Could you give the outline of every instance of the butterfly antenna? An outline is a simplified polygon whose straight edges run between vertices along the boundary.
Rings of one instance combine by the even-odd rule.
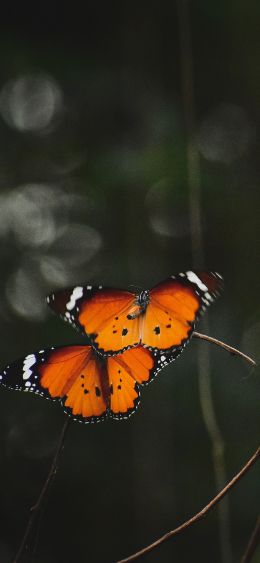
[[[134,291],[138,292],[140,292],[144,289],[142,287],[134,284],[129,284],[128,286],[129,290],[131,287]]]

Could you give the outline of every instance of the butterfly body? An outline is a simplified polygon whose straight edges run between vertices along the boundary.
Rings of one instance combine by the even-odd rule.
[[[196,272],[189,271],[171,277],[149,290],[144,290],[138,293],[124,290],[87,285],[60,291],[50,295],[47,299],[49,306],[64,319],[89,336],[94,347],[102,354],[107,356],[121,353],[129,348],[141,345],[153,351],[162,351],[174,353],[189,341],[197,321],[205,309],[214,299],[222,288],[222,277],[215,272]]]
[[[138,294],[135,302],[138,308],[137,312],[133,314],[130,314],[127,316],[131,319],[133,319],[137,317],[145,312],[148,305],[150,301],[150,297],[149,292],[148,290],[142,290],[140,294]]]

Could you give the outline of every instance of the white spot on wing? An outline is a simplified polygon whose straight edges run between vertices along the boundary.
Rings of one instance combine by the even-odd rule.
[[[69,310],[71,310],[75,307],[76,301],[82,297],[83,295],[83,287],[77,286],[79,287],[75,287],[70,297],[70,301],[66,304],[66,308]]]
[[[32,370],[30,369],[36,362],[36,358],[34,354],[29,354],[25,359],[23,365],[23,379],[25,380],[29,379],[32,374]]]
[[[187,271],[189,272],[186,272],[187,279],[191,282],[196,284],[200,290],[205,291],[207,292],[208,290],[207,286],[204,284],[203,283],[199,277],[193,272],[191,271]]]

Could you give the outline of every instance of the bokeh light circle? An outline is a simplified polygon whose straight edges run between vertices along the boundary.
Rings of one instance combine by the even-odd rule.
[[[25,75],[12,80],[5,84],[0,94],[0,111],[4,120],[9,126],[22,132],[38,132],[46,129],[61,110],[62,106],[62,93],[58,84],[52,77],[39,74],[34,75]]]
[[[225,104],[223,103],[209,113],[202,121],[198,134],[198,146],[200,151],[204,158],[210,161],[215,162],[231,163],[242,156],[246,153],[253,136],[254,130],[247,114],[243,108],[234,104]]]

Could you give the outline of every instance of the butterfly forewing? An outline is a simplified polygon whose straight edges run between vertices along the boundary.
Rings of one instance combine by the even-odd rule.
[[[195,323],[198,319],[204,310],[214,299],[221,289],[223,284],[222,279],[216,272],[205,272],[195,273],[190,271],[171,278],[161,283],[150,291],[150,304],[147,308],[141,336],[142,344],[152,349],[169,350],[177,354],[188,341],[194,329]]]
[[[100,420],[105,416],[107,409],[107,403],[102,384],[101,362],[96,361],[96,355],[91,346],[67,346],[59,348],[43,350],[34,354],[31,354],[7,367],[0,376],[0,382],[8,388],[36,393],[53,400],[59,400],[64,404],[66,412],[74,418],[86,422],[92,422]]]
[[[73,289],[60,291],[49,296],[47,299],[49,306],[65,320],[69,322],[89,336],[93,344],[102,353],[107,355],[121,352],[131,346],[136,346],[139,342],[140,338],[139,321],[138,317],[130,320],[130,316],[135,314],[138,308],[135,302],[137,296],[133,293],[114,289],[88,286],[82,287],[79,286]]]
[[[178,347],[180,347],[190,336],[192,330],[191,325],[180,320],[169,308],[163,309],[152,301],[151,304],[146,313],[145,323],[143,324],[142,341],[145,346],[163,351]]]
[[[45,351],[40,363],[35,365],[34,370],[38,377],[38,382],[39,390],[46,389],[52,398],[64,398],[68,392],[78,378],[80,373],[89,362],[89,358],[91,353],[91,348],[83,346],[69,346],[50,350],[52,351]]]
[[[106,288],[86,286],[58,292],[49,296],[48,301],[51,308],[90,337],[94,347],[103,355],[113,355],[121,353],[129,348],[142,344],[150,349],[164,352],[168,351],[176,357],[183,346],[190,340],[195,324],[205,309],[214,299],[222,289],[223,281],[220,275],[215,272],[197,272],[189,271],[172,277],[154,287],[150,292],[145,291],[138,295],[131,292]]]
[[[92,422],[100,420],[107,413],[107,404],[106,395],[104,392],[104,386],[102,380],[103,375],[102,364],[97,359],[95,353],[91,350],[91,356],[88,362],[80,371],[80,373],[66,392],[66,398],[64,401],[65,411],[72,416],[86,422]]]

